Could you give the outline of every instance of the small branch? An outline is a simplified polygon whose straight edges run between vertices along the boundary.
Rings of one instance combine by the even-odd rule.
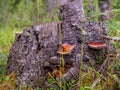
[[[101,78],[100,80],[101,77],[101,75],[99,78],[95,79],[95,80],[92,85],[92,89],[96,86],[99,81],[100,83]]]
[[[105,66],[106,66],[107,61],[108,63],[108,58],[106,58],[101,66],[101,68],[97,71],[100,72],[103,70],[105,70],[104,67]]]
[[[102,37],[107,39],[112,40],[119,42],[120,42],[120,38],[118,37],[111,37],[103,35]]]

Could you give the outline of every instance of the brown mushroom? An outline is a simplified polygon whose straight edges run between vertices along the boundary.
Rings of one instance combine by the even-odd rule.
[[[76,45],[67,44],[69,43],[64,43],[64,45],[63,43],[61,47],[57,52],[57,53],[62,54],[67,54],[71,52],[75,46]]]
[[[103,42],[91,42],[87,45],[91,48],[94,49],[101,49],[106,47],[106,44]]]

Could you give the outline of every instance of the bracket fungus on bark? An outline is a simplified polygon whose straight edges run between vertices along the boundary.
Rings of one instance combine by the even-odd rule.
[[[106,47],[106,44],[103,42],[91,42],[88,44],[89,48],[94,49],[102,49]]]
[[[57,53],[62,54],[67,54],[71,53],[71,52],[75,46],[76,45],[67,44],[69,43],[64,43],[64,45],[63,43],[61,47],[57,52]]]

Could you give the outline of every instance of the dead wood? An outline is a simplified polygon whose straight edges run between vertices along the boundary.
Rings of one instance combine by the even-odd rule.
[[[64,58],[65,65],[70,65],[70,66],[64,74],[63,76],[66,81],[70,81],[72,78],[77,79],[78,79],[80,66],[80,58],[83,57],[83,65],[94,66],[97,70],[100,68],[99,65],[102,64],[106,57],[106,54],[112,53],[116,52],[115,51],[110,42],[110,40],[106,39],[105,39],[101,36],[103,35],[107,36],[107,29],[104,23],[98,22],[87,22],[85,18],[82,2],[82,0],[63,0],[66,2],[64,3],[62,2],[59,7],[60,15],[60,23],[49,23],[37,25],[34,25],[28,28],[24,29],[22,34],[16,34],[15,42],[13,44],[10,51],[7,64],[7,74],[9,74],[14,71],[15,71],[17,77],[18,83],[19,86],[23,85],[25,86],[30,85],[34,87],[38,85],[39,86],[44,89],[45,86],[47,87],[47,85],[45,85],[47,73],[53,72],[55,68],[56,69],[60,67],[60,57],[61,55],[57,53],[58,48],[59,48],[62,43],[67,43],[71,44],[75,46],[71,53],[63,56]],[[96,50],[89,48],[88,43],[92,41],[101,41],[105,43],[108,46],[102,49]],[[83,54],[82,56],[81,46],[84,41],[84,48]],[[60,81],[62,79],[60,78],[56,78],[56,80]],[[86,31],[86,34],[83,34],[82,31]],[[39,85],[37,84],[39,81]]]

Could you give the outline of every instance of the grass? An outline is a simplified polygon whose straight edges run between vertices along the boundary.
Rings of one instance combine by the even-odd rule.
[[[5,72],[5,67],[7,59],[7,58],[9,51],[10,48],[14,38],[13,33],[13,31],[9,29],[7,30],[6,30],[2,28],[0,31],[0,74],[4,74]]]
[[[6,28],[1,28],[0,31],[0,83],[2,83],[5,79],[6,78],[5,73],[6,66],[7,60],[9,54],[10,46],[11,48],[13,41],[14,43],[15,33],[15,32],[19,31],[20,31],[20,27],[17,31],[14,30],[16,29],[9,27],[4,27]]]

